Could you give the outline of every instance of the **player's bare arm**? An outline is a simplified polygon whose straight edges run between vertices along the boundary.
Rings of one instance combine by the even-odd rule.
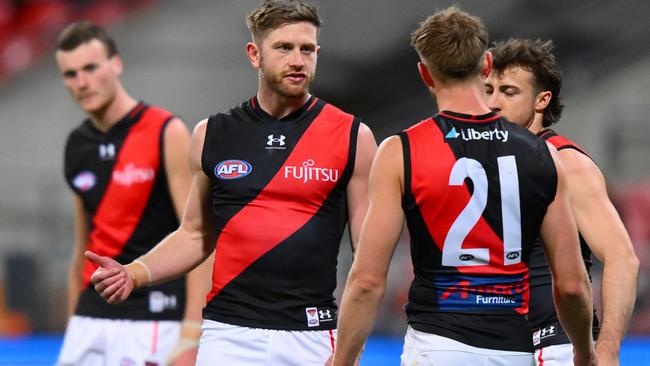
[[[572,149],[563,149],[558,153],[568,175],[568,186],[572,210],[579,229],[592,251],[603,264],[602,294],[603,318],[596,348],[598,354],[599,362],[617,365],[621,342],[625,334],[635,302],[639,262],[627,232],[616,210],[608,197],[604,177],[594,162],[583,154]]]
[[[347,187],[348,213],[349,229],[353,248],[356,249],[362,224],[368,208],[368,183],[370,168],[377,149],[376,141],[372,132],[366,125],[362,123],[359,128],[356,150],[354,171]]]
[[[400,137],[392,137],[382,142],[370,172],[368,213],[363,223],[356,255],[348,279],[339,314],[337,342],[335,347],[334,366],[353,365],[372,328],[377,311],[385,290],[389,264],[404,223],[404,215],[401,207],[403,178],[403,162]]]
[[[211,285],[210,278],[212,261],[206,260],[194,269],[187,275],[186,302],[180,338],[175,348],[171,351],[168,361],[175,360],[174,365],[193,365],[195,361],[201,332],[202,309],[205,304],[205,299]],[[178,118],[174,118],[168,124],[164,133],[164,161],[166,174],[170,192],[176,213],[180,222],[190,189],[191,177],[188,154],[190,142],[190,134],[184,122]]]
[[[193,133],[190,143],[190,169],[192,176],[190,191],[180,227],[168,236],[152,250],[132,263],[122,267],[110,258],[97,256],[93,253],[86,252],[86,257],[102,266],[95,272],[91,278],[97,292],[101,294],[109,303],[116,303],[125,300],[134,288],[170,280],[190,271],[208,257],[213,251],[210,223],[210,207],[209,203],[210,185],[209,178],[201,171],[201,155],[207,119],[198,124]]]
[[[87,246],[89,235],[83,204],[79,196],[75,195],[74,202],[74,226],[75,240],[68,275],[68,317],[73,316],[81,291],[83,261],[84,259],[83,254]]]
[[[576,365],[596,365],[595,354],[592,336],[592,311],[593,307],[591,289],[588,276],[581,256],[577,231],[569,203],[568,190],[565,174],[556,151],[553,147],[549,147],[554,160],[557,172],[557,189],[555,199],[549,206],[541,227],[540,233],[542,237],[546,254],[551,270],[553,278],[553,295],[559,319],[574,347],[574,361]]]

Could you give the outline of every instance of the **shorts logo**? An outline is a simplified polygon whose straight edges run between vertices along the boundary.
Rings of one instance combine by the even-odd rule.
[[[214,169],[214,173],[217,178],[226,180],[237,179],[241,178],[251,173],[253,167],[248,162],[241,160],[232,159],[223,161],[216,165]]]
[[[305,308],[307,319],[307,326],[310,327],[316,327],[320,325],[319,316],[318,311],[316,307]]]
[[[74,187],[83,192],[85,192],[93,188],[96,183],[96,176],[92,172],[88,171],[83,171],[76,175],[73,180],[72,183]]]

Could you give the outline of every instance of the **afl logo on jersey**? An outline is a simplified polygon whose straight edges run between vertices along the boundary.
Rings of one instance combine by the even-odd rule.
[[[84,171],[75,176],[72,182],[73,186],[80,191],[85,192],[93,188],[96,182],[96,177],[92,172],[88,171]]]
[[[217,178],[226,180],[237,179],[241,178],[249,174],[252,170],[252,166],[248,162],[241,160],[226,160],[221,162],[215,167],[214,172]]]

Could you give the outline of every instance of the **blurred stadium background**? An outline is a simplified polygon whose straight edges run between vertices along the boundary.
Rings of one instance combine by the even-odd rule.
[[[69,20],[89,19],[106,26],[115,38],[125,64],[124,83],[134,97],[173,110],[192,127],[199,120],[250,97],[256,90],[257,80],[246,59],[243,46],[250,38],[242,18],[259,3],[255,0],[75,0],[0,0],[0,365],[26,365],[51,364],[55,359],[66,322],[66,275],[72,244],[72,197],[62,178],[62,148],[68,132],[85,118],[63,88],[52,54],[56,35]],[[556,129],[585,147],[606,174],[610,194],[625,222],[641,262],[637,304],[622,354],[622,365],[645,365],[650,352],[650,129],[646,116],[650,114],[650,21],[650,3],[640,0],[607,1],[515,0],[400,1],[385,0],[324,1],[318,1],[324,24],[320,40],[322,48],[313,93],[365,119],[379,141],[436,111],[416,72],[416,54],[409,46],[408,33],[427,15],[452,3],[482,18],[489,28],[491,41],[511,37],[552,38],[563,73],[565,112]],[[397,365],[405,323],[403,309],[411,273],[407,242],[401,243],[394,258],[387,292],[364,365]],[[342,244],[340,274],[341,288],[351,261],[348,242]],[[595,268],[594,289],[598,298],[599,267]]]

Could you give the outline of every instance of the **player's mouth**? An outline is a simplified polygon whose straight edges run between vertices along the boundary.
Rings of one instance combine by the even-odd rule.
[[[285,75],[285,78],[289,80],[291,83],[295,83],[297,84],[303,82],[306,78],[306,74],[304,73],[289,73]]]
[[[93,96],[94,98],[95,93],[84,93],[79,95],[78,96],[78,100],[83,102],[84,101],[91,99]]]

